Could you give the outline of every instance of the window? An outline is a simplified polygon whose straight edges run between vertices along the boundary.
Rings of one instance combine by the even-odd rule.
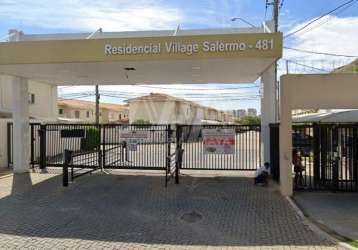
[[[90,116],[90,111],[87,111],[86,113],[86,117],[89,118]]]
[[[63,109],[59,109],[59,115],[63,115],[64,111]]]
[[[29,93],[29,98],[28,103],[31,104],[35,104],[35,94],[31,93]]]
[[[121,120],[122,119],[122,115],[120,113],[119,115],[119,120]]]
[[[78,111],[76,110],[74,114],[75,114],[75,118],[78,118],[76,119],[80,118],[80,111]]]

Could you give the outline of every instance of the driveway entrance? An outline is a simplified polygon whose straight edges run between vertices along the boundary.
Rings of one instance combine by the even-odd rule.
[[[241,175],[235,175],[231,177],[216,176],[198,177],[185,175],[181,180],[181,185],[169,186],[165,190],[162,185],[162,177],[154,175],[107,175],[97,174],[85,176],[67,188],[60,188],[61,176],[52,177],[35,185],[30,189],[13,188],[13,190],[29,190],[19,193],[15,193],[0,199],[0,215],[2,219],[0,226],[0,248],[12,249],[19,248],[23,249],[41,245],[44,249],[76,248],[97,249],[255,249],[325,249],[337,249],[335,244],[322,238],[308,228],[295,213],[284,198],[277,192],[268,188],[253,186],[252,179]],[[14,180],[6,180],[18,186],[27,182],[16,180],[22,175],[15,175]],[[31,182],[50,174],[31,174]]]

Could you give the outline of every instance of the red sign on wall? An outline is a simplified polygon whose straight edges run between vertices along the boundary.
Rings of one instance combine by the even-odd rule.
[[[234,154],[235,150],[235,130],[233,129],[203,129],[202,131],[203,137],[203,141],[204,153],[207,154]]]

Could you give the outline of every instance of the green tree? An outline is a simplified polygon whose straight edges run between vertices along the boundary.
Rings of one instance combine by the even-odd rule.
[[[242,125],[260,125],[261,121],[260,117],[252,116],[247,116],[240,118],[238,122]]]
[[[86,130],[86,137],[81,139],[81,150],[86,151],[94,150],[98,148],[100,145],[100,131],[96,128],[89,128],[87,129]]]

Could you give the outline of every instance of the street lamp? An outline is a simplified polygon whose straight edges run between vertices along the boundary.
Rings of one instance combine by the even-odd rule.
[[[256,26],[251,23],[240,17],[233,17],[232,16],[231,21],[234,21],[232,22],[239,20],[249,25],[254,28],[256,28]]]

